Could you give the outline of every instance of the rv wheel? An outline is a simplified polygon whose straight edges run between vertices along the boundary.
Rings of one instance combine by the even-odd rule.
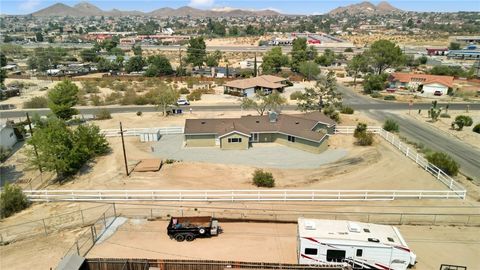
[[[199,231],[200,234],[204,234],[205,233],[205,229],[203,228],[202,227]]]
[[[185,236],[182,234],[176,234],[175,236],[175,240],[179,242],[181,242],[185,240]]]
[[[195,240],[195,236],[192,234],[188,234],[185,236],[185,240],[189,242]]]

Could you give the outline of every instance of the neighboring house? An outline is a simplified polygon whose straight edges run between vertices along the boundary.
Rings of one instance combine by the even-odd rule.
[[[258,92],[263,92],[263,94],[270,94],[274,89],[282,93],[287,84],[287,79],[280,77],[269,75],[264,75],[256,77],[250,78],[231,81],[224,83],[224,93],[239,96],[245,96],[250,97],[254,96]]]
[[[426,94],[433,94],[437,91],[440,91],[444,95],[448,94],[448,89],[453,87],[454,76],[447,76],[431,75],[423,74],[401,73],[392,73],[389,79],[390,83],[390,88],[403,89],[409,89],[417,91],[421,91]]]
[[[0,126],[0,147],[4,149],[10,149],[14,146],[17,141],[17,137],[16,137],[14,129],[10,124],[6,123],[1,123]]]
[[[475,60],[480,59],[480,50],[474,49],[466,49],[462,50],[450,50],[447,54],[447,58],[461,59],[466,60]]]
[[[240,62],[239,63],[241,69],[254,69],[255,63],[255,59],[253,58],[249,58],[251,59],[246,59]],[[257,70],[263,63],[263,59],[261,58],[257,58]]]
[[[227,72],[227,68],[225,67],[207,67],[203,68],[196,68],[192,70],[192,74],[195,75],[205,77],[220,78],[224,78],[228,76],[229,78],[238,76],[237,75],[237,71],[233,68],[228,67],[228,75]]]
[[[302,114],[289,115],[283,114],[279,115],[270,111],[268,115],[258,116],[243,116],[239,118],[199,119],[187,119],[185,125],[185,147],[219,147],[222,149],[234,149],[238,150],[250,148],[254,143],[269,143],[273,142],[285,145],[306,151],[317,153],[325,151],[328,146],[328,137],[334,133],[336,122],[331,119],[320,112],[314,112]]]

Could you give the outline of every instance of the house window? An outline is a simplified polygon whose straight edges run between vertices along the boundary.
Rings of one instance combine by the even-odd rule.
[[[259,138],[258,133],[252,133],[250,139],[251,142],[258,142]]]
[[[363,250],[361,249],[357,249],[356,252],[356,256],[358,257],[362,257],[363,254]]]
[[[346,251],[342,250],[327,250],[326,256],[326,260],[329,262],[339,262],[344,260],[345,258]]]
[[[242,142],[242,138],[229,138],[228,141],[228,143],[240,143]]]
[[[293,136],[288,135],[288,141],[291,142],[295,142],[295,137]]]
[[[318,253],[318,249],[314,248],[305,248],[305,255],[317,255]]]
[[[394,239],[390,237],[389,237],[386,239],[390,242],[394,242]]]

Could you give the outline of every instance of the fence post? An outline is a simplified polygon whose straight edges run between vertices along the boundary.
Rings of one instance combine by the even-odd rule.
[[[80,254],[79,244],[78,246],[78,240],[74,243],[76,243],[77,253],[78,256],[82,256]]]
[[[46,226],[45,219],[42,219],[43,224],[46,237],[47,235],[48,237],[47,227]]]
[[[114,202],[113,205],[114,216],[117,217],[116,206]]]
[[[82,222],[82,226],[86,225],[85,224],[83,212],[82,208],[80,211]]]
[[[107,225],[106,224],[106,218],[105,213],[103,213],[103,217],[105,229],[106,229]]]
[[[94,230],[94,225],[93,224],[90,228],[91,230],[92,239],[92,243],[94,243],[95,245],[96,239],[96,238]]]

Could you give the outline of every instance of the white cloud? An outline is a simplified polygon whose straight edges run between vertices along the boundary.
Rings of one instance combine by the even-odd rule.
[[[37,7],[40,3],[40,0],[26,0],[21,3],[20,2],[19,8],[22,10],[26,11],[30,11]]]
[[[214,2],[214,0],[191,0],[189,4],[189,6],[196,7],[209,7],[213,6]]]

